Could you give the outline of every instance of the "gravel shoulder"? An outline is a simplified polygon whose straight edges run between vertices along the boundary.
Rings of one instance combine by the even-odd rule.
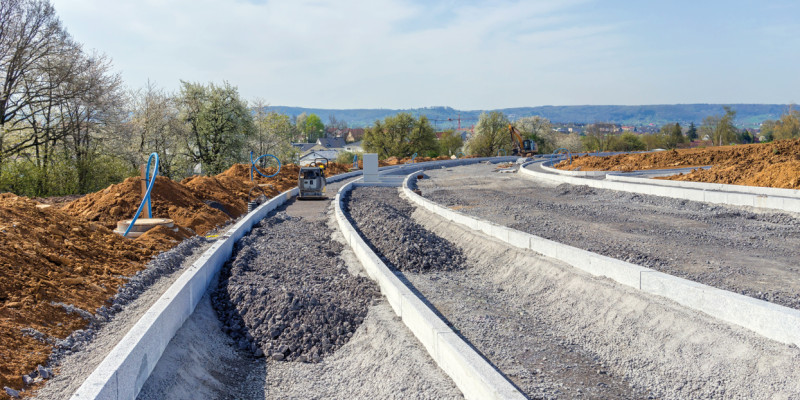
[[[270,398],[418,398],[422,399],[463,398],[454,384],[436,365],[368,279],[333,223],[330,202],[293,202],[262,220],[239,244],[232,260],[220,276],[220,285],[175,335],[139,398],[182,398],[187,393],[203,393],[200,397],[253,399]],[[181,375],[189,378],[175,379],[176,370]],[[337,185],[328,188],[329,193],[337,189]]]
[[[425,197],[456,210],[535,235],[709,285],[800,310],[800,269],[796,261],[800,256],[800,218],[796,214],[772,212],[750,208],[721,206],[705,203],[562,184],[520,178],[512,174],[496,174],[491,166],[481,164],[429,172],[430,179],[420,181],[418,185]]]
[[[55,376],[37,391],[35,397],[39,399],[62,399],[69,398],[102,361],[105,357],[139,319],[161,296],[184,271],[192,265],[213,242],[201,237],[194,237],[185,241],[178,246],[159,255],[147,265],[146,269],[139,272],[124,286],[120,290],[108,308],[101,309],[90,321],[89,325],[86,329],[75,332],[55,346],[50,364],[55,366]]]
[[[534,398],[658,398],[674,399],[693,398],[790,398],[800,391],[800,349],[770,341],[743,329],[725,324],[661,298],[645,295],[606,279],[590,276],[559,262],[513,248],[481,234],[459,227],[423,210],[417,209],[409,215],[414,223],[451,244],[467,258],[462,269],[402,273],[460,333],[528,395]],[[374,201],[396,204],[399,199],[396,189],[371,192]],[[389,233],[374,218],[358,222],[367,237],[373,232]],[[392,231],[405,232],[401,227],[393,226]]]

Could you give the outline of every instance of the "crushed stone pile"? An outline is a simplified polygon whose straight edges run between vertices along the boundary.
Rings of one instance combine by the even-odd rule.
[[[238,343],[239,349],[252,352],[256,357],[267,356],[277,361],[318,362],[345,344],[364,320],[368,307],[380,294],[375,285],[366,278],[351,275],[340,255],[342,245],[331,240],[329,228],[280,212],[261,221],[238,245],[231,261],[223,267],[218,288],[212,295],[212,302],[225,331]]]
[[[410,218],[413,208],[406,200],[400,198],[395,188],[368,187],[359,187],[350,192],[345,201],[345,210],[369,246],[390,266],[402,271],[424,272],[432,269],[441,270],[451,270],[460,269],[466,259],[462,251],[452,243],[428,231]],[[380,224],[372,223],[381,220]]]
[[[155,254],[168,248],[169,244],[152,246],[125,239],[98,223],[93,223],[52,207],[41,208],[37,202],[8,193],[0,194],[0,276],[0,387],[7,386],[15,390],[23,387],[22,376],[33,372],[39,364],[45,364],[54,344],[76,330],[84,327],[89,316],[115,294],[120,286]]]
[[[800,139],[774,141],[770,143],[700,148],[648,153],[622,154],[605,157],[585,156],[574,158],[571,165],[565,161],[557,164],[556,168],[571,170],[579,169],[585,171],[593,170],[626,171],[688,167],[713,166],[708,170],[697,169],[689,173],[662,178],[663,179],[782,188],[800,189]]]

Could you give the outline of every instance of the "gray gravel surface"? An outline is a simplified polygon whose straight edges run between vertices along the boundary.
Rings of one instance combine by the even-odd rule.
[[[422,209],[416,209],[411,216],[421,227],[459,247],[467,257],[464,269],[453,271],[431,271],[424,274],[405,272],[405,276],[449,321],[460,333],[532,398],[650,398],[683,399],[690,398],[795,399],[800,390],[800,348],[771,341],[740,327],[729,325],[660,297],[647,295],[604,278],[594,277],[557,261],[511,247],[496,240],[451,223]],[[397,193],[388,188],[377,201],[398,202]]]
[[[794,308],[800,309],[800,267],[796,264],[800,256],[800,220],[797,215],[734,207],[563,184],[555,186],[547,182],[494,173],[491,166],[477,165],[429,172],[431,178],[418,182],[424,196],[438,203],[460,211],[542,237],[716,287]]]
[[[373,187],[362,187],[351,190],[344,202],[344,212],[348,214],[351,220],[357,222],[353,225],[359,229],[367,244],[374,249],[382,249],[378,254],[386,264],[403,271],[421,272],[433,269],[442,270],[459,269],[465,260],[463,253],[449,242],[421,228],[409,215],[413,208],[408,202],[387,202],[382,199],[387,188]],[[364,224],[371,221],[376,223]]]
[[[363,320],[346,343],[317,363],[277,361],[270,357],[255,357],[252,348],[240,349],[240,342],[224,332],[230,319],[218,318],[207,295],[170,343],[140,395],[144,399],[206,398],[275,399],[332,399],[336,398],[371,399],[375,398],[420,399],[453,399],[463,397],[451,380],[440,370],[382,297],[371,297]],[[228,288],[235,282],[251,282],[252,293],[260,293],[261,286],[254,271],[266,267],[258,261],[259,253],[271,254],[275,262],[285,267],[278,272],[285,280],[281,286],[297,291],[296,286],[315,295],[331,296],[334,301],[348,301],[326,292],[332,288],[317,282],[310,286],[297,280],[297,275],[311,280],[316,272],[335,275],[324,278],[332,283],[350,280],[341,276],[343,267],[358,283],[366,275],[352,251],[342,245],[345,238],[337,231],[327,202],[293,202],[285,211],[281,210],[248,236],[237,254],[255,251],[251,270],[238,270],[237,278],[227,277]],[[270,234],[261,230],[268,227],[276,233],[291,226],[300,231],[263,238],[258,236]],[[262,245],[265,240],[282,251],[277,255]],[[285,298],[276,297],[278,306],[286,307]],[[260,307],[259,303],[246,303],[246,307]],[[267,309],[284,310],[268,304]],[[322,254],[307,254],[320,249]],[[263,296],[253,301],[268,301]],[[246,281],[245,276],[253,277],[253,281]],[[326,254],[330,248],[335,255]],[[264,278],[272,285],[272,278]]]
[[[508,307],[507,301],[502,301],[504,289],[498,287],[487,277],[485,268],[478,268],[467,259],[461,247],[423,227],[423,222],[412,218],[414,207],[399,197],[396,188],[363,188],[354,189],[349,205],[356,226],[363,236],[371,239],[381,237],[379,241],[372,240],[374,249],[378,255],[394,251],[392,241],[403,237],[417,238],[420,247],[427,248],[429,243],[435,243],[437,253],[444,259],[459,259],[459,270],[430,268],[423,274],[414,272],[413,265],[389,264],[394,268],[405,271],[404,275],[437,309],[456,331],[532,398],[554,398],[579,395],[594,398],[627,398],[643,396],[644,392],[634,390],[616,376],[611,376],[599,360],[576,345],[554,336],[539,313]],[[401,213],[392,217],[391,229],[385,229],[386,209]],[[399,262],[406,263],[415,261],[404,257]]]
[[[255,356],[268,356],[277,361],[319,362],[325,356],[334,352],[350,339],[366,315],[368,306],[379,294],[377,287],[369,279],[350,275],[341,257],[342,245],[329,239],[331,234],[326,226],[279,212],[258,223],[249,234],[239,242],[230,262],[222,268],[220,286],[212,297],[213,303],[227,331],[242,350],[250,349]]]

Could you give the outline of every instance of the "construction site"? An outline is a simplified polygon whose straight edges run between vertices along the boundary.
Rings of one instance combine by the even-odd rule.
[[[327,162],[318,174],[293,164],[262,170],[240,163],[215,176],[192,176],[179,182],[147,173],[88,195],[32,199],[5,192],[0,198],[0,334],[0,398],[80,399],[111,398],[163,399],[168,398],[520,398],[714,398],[793,399],[800,393],[800,191],[800,139],[772,143],[609,155],[552,155],[386,159],[367,153],[354,166]]]

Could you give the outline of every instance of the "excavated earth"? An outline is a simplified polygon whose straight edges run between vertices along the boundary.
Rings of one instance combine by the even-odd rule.
[[[741,328],[731,326],[658,297],[648,296],[605,279],[590,276],[562,263],[514,248],[444,220],[420,208],[395,221],[396,238],[415,230],[424,230],[418,237],[440,236],[440,254],[459,254],[465,257],[462,268],[449,270],[432,268],[420,273],[401,265],[393,265],[448,321],[459,333],[531,398],[791,398],[800,391],[800,349],[770,341]],[[359,210],[354,218],[361,233],[368,238],[393,234],[382,226],[389,203],[395,211],[407,213],[411,209],[393,188],[371,189],[357,188],[350,202],[350,210]],[[452,171],[442,170],[430,173],[434,178],[427,185],[441,184]],[[466,170],[462,177],[475,177],[481,169],[491,171],[494,167],[485,165]],[[373,241],[373,247],[380,254],[393,252],[392,246]],[[452,183],[456,186],[467,184],[464,179]]]
[[[449,173],[432,172],[431,179],[418,183],[425,197],[457,210],[542,237],[716,287],[800,310],[800,268],[796,265],[800,254],[800,220],[799,215],[719,205],[564,184],[556,186],[546,182],[492,173],[488,165],[457,168]]]
[[[90,326],[93,315],[103,317],[103,307],[110,308],[118,288],[143,269],[153,256],[177,245],[191,236],[209,234],[245,212],[248,199],[269,197],[297,185],[298,166],[285,165],[277,176],[268,179],[258,176],[251,183],[249,165],[237,164],[221,174],[211,177],[191,177],[180,183],[158,176],[152,194],[153,216],[171,218],[176,221],[176,230],[160,227],[149,231],[135,240],[125,239],[111,232],[118,220],[130,218],[141,201],[141,179],[129,178],[123,182],[84,196],[65,196],[35,201],[8,193],[0,194],[0,242],[4,251],[0,256],[0,380],[0,388],[7,386],[15,392],[25,388],[28,393],[34,387],[24,382],[26,376],[39,376],[34,372],[39,364],[51,368],[53,350],[73,332],[81,333]],[[331,163],[328,167],[328,175],[346,172],[347,166]],[[261,170],[266,175],[274,174],[274,169]],[[0,391],[0,398],[6,397],[8,393]]]
[[[554,167],[561,169],[588,171],[592,170],[625,171],[663,169],[686,167],[713,166],[709,169],[696,169],[689,173],[666,177],[661,179],[783,188],[800,189],[800,139],[791,139],[762,144],[755,144],[688,149],[646,153],[622,154],[604,157],[600,157],[588,155],[574,158],[571,164],[565,160]]]

